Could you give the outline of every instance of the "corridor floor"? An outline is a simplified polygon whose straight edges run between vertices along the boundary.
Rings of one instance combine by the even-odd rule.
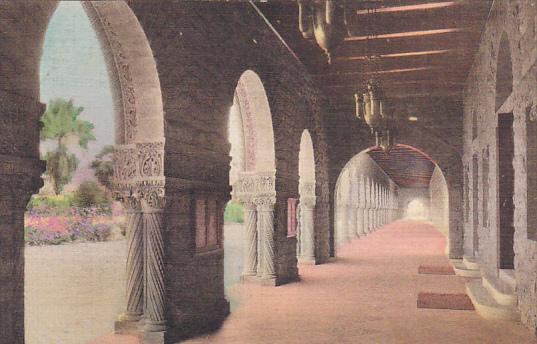
[[[416,304],[418,292],[464,293],[464,280],[458,276],[417,275],[418,265],[447,265],[448,261],[444,255],[445,239],[432,225],[423,222],[409,221],[399,221],[386,226],[367,236],[356,240],[338,249],[338,261],[320,266],[300,266],[301,281],[275,288],[247,285],[238,285],[232,289],[233,297],[240,301],[237,309],[230,315],[220,330],[212,335],[193,339],[187,343],[334,343],[436,343],[514,343],[518,344],[535,343],[535,337],[519,323],[484,320],[473,311],[417,309]]]

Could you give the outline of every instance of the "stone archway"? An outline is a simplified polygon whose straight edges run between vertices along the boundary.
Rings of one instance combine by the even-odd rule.
[[[349,241],[371,233],[382,226],[395,220],[398,216],[397,194],[395,185],[386,174],[366,153],[372,148],[368,148],[351,158],[342,170],[336,183],[335,192],[336,203],[334,212],[336,216],[335,223],[335,233],[337,244],[341,245]]]
[[[136,327],[139,319],[145,317],[144,333],[162,338],[165,330],[165,297],[163,236],[165,183],[164,164],[164,120],[160,84],[152,51],[137,18],[125,2],[84,2],[83,6],[98,36],[111,80],[115,106],[117,154],[115,160],[115,187],[117,195],[129,209],[129,249],[127,261],[126,311],[117,324],[118,328]],[[25,73],[7,73],[1,77],[7,81],[0,90],[4,105],[1,113],[3,122],[2,129],[19,133],[18,137],[3,134],[2,146],[13,146],[12,150],[1,156],[2,166],[9,167],[0,171],[2,181],[5,186],[1,198],[5,216],[9,216],[11,225],[1,232],[15,239],[10,242],[2,240],[2,245],[7,244],[12,247],[7,251],[1,246],[5,261],[15,262],[14,269],[9,271],[9,276],[0,276],[0,280],[10,281],[5,284],[7,290],[13,290],[12,294],[0,306],[12,315],[2,317],[3,339],[11,343],[24,343],[24,307],[23,220],[25,207],[31,195],[36,192],[42,184],[40,177],[44,167],[39,158],[39,117],[44,113],[44,106],[39,103],[39,68],[45,32],[49,21],[57,6],[57,2],[40,3],[18,8],[16,2],[6,2],[1,12],[24,10],[40,14],[32,26],[21,28],[13,27],[14,32],[24,32],[25,38],[19,42],[25,49],[12,49],[3,53],[3,57],[13,64],[13,68]],[[19,114],[17,119],[9,120],[15,113]],[[13,177],[19,182],[9,182]],[[21,141],[25,144],[18,148]]]
[[[235,98],[242,122],[244,141],[244,170],[238,173],[232,187],[233,199],[244,205],[245,236],[244,249],[244,267],[242,276],[244,280],[258,280],[263,283],[275,285],[277,277],[275,264],[274,221],[274,207],[276,200],[275,180],[276,172],[274,135],[270,110],[267,97],[261,80],[255,72],[248,70],[241,75],[237,85]]]
[[[368,152],[372,152],[376,147],[363,150],[350,159],[342,170],[336,183],[335,192],[336,205],[334,211],[336,215],[335,232],[338,245],[372,232],[386,224],[404,216],[409,202],[415,198],[412,194],[407,195],[406,189],[395,184],[389,175],[373,160],[364,158]],[[420,191],[419,197],[426,199],[426,204],[429,208],[429,200],[434,200],[435,211],[434,223],[449,239],[453,237],[450,224],[452,220],[452,206],[451,191],[445,178],[444,172],[437,162],[418,148],[414,146],[400,144],[396,147],[410,149],[431,163],[431,177],[427,185],[427,193]],[[434,195],[431,190],[435,190]]]
[[[314,227],[315,219],[315,204],[316,200],[315,191],[316,184],[315,163],[313,144],[309,131],[305,129],[301,136],[299,156],[299,194],[300,198],[299,209],[299,223],[297,237],[297,255],[300,262],[305,263],[311,263],[315,264],[316,260],[315,251],[315,231]]]

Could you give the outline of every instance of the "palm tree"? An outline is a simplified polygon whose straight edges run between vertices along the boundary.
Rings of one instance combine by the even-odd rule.
[[[50,101],[44,114],[41,120],[43,127],[40,134],[42,140],[55,140],[57,144],[56,148],[52,151],[47,152],[45,159],[47,163],[46,173],[51,177],[55,194],[60,194],[66,184],[70,182],[75,171],[78,165],[78,160],[74,154],[68,152],[67,144],[67,140],[74,137],[78,139],[78,145],[86,150],[89,141],[95,140],[93,133],[94,125],[87,121],[82,120],[78,118],[84,109],[83,107],[75,107],[72,100],[67,101],[61,98],[57,98]]]

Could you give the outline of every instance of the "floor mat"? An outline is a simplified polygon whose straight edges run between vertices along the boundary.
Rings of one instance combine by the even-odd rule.
[[[473,304],[469,298],[466,294],[446,294],[436,293],[420,292],[418,295],[417,304],[417,308],[440,309],[465,310],[474,310]]]
[[[418,273],[421,274],[425,274],[446,275],[455,275],[455,273],[452,266],[446,265],[445,266],[439,265],[420,265],[418,268]]]

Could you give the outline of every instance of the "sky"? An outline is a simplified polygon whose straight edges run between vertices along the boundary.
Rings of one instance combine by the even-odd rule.
[[[81,179],[92,178],[87,168],[94,156],[106,145],[114,144],[114,121],[113,100],[105,61],[95,32],[81,4],[77,1],[62,1],[50,21],[45,37],[44,47],[40,67],[40,92],[41,102],[47,104],[51,99],[58,98],[73,99],[75,106],[85,107],[80,118],[90,121],[95,125],[94,134],[97,140],[89,143],[87,151],[70,146],[70,150],[76,154],[80,161],[79,170],[75,175],[74,184],[78,183]],[[50,144],[42,144],[42,151],[46,151]]]

